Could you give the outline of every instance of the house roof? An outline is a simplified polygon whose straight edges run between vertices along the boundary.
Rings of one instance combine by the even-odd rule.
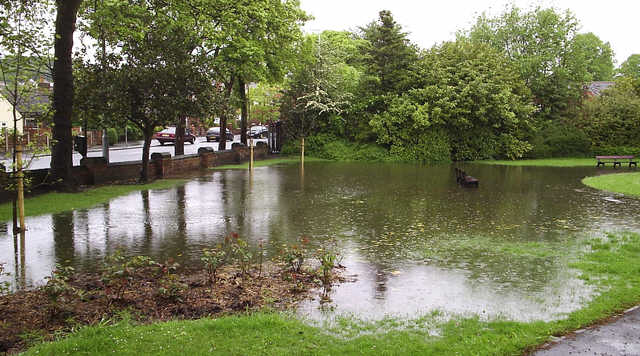
[[[587,92],[594,96],[600,96],[602,93],[602,91],[616,84],[614,83],[616,82],[606,81],[595,81],[597,82],[593,82],[589,83],[586,89]]]

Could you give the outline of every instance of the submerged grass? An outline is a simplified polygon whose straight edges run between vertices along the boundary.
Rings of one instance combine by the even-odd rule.
[[[298,164],[300,161],[300,157],[294,156],[296,157],[285,157],[273,159],[258,160],[254,161],[254,167],[260,167],[276,165],[285,164]],[[248,169],[249,165],[247,161],[246,163],[233,165],[224,165],[210,168],[215,170],[234,169]],[[305,163],[310,162],[324,162],[329,161],[324,159],[312,157],[305,157]]]
[[[598,189],[616,193],[620,193],[632,196],[640,197],[640,173],[622,173],[618,174],[610,174],[593,177],[588,177],[582,180],[583,184]]]
[[[496,165],[519,166],[530,166],[553,167],[595,167],[596,163],[595,158],[551,158],[549,159],[537,159],[515,160],[496,160],[474,161],[474,163]]]
[[[186,182],[186,180],[180,179],[165,179],[146,184],[135,184],[111,185],[88,189],[84,191],[75,193],[62,193],[54,192],[27,198],[25,200],[25,216],[35,216],[45,214],[53,214],[69,210],[90,208],[95,205],[106,202],[115,197],[127,194],[134,191],[157,189],[166,189]],[[12,203],[0,204],[0,221],[9,221],[12,217]]]
[[[347,323],[338,324],[339,327],[356,329],[352,335],[339,336],[327,329],[310,326],[290,316],[279,314],[265,313],[192,321],[178,321],[139,326],[126,320],[113,325],[88,327],[65,339],[52,343],[38,345],[28,351],[26,355],[47,354],[91,354],[95,355],[118,354],[128,355],[143,354],[165,355],[210,353],[240,355],[265,355],[295,354],[318,355],[356,354],[493,355],[519,355],[545,342],[552,335],[560,335],[596,322],[640,302],[640,268],[637,263],[640,258],[640,233],[618,233],[585,241],[584,252],[569,266],[581,270],[583,279],[598,290],[599,294],[581,309],[569,314],[565,319],[551,322],[484,321],[477,317],[455,317],[443,322],[437,313],[416,319],[411,328],[397,329],[393,320],[386,323],[391,326],[384,330],[374,327],[367,327],[367,322],[355,328]],[[435,319],[438,331],[436,336],[431,332]]]

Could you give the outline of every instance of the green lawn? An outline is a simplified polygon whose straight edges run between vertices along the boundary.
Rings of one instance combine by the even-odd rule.
[[[595,158],[552,158],[548,159],[537,159],[515,160],[496,160],[474,161],[474,163],[498,165],[519,166],[536,166],[559,167],[595,167],[597,162],[596,162]]]
[[[640,197],[640,173],[621,173],[617,174],[609,174],[592,177],[587,177],[581,181],[586,185],[594,188],[611,192],[620,193],[633,196]]]
[[[519,355],[545,342],[552,335],[560,335],[596,322],[621,311],[640,302],[640,276],[637,265],[640,255],[640,233],[618,233],[584,242],[583,255],[577,257],[570,267],[581,270],[583,279],[600,293],[581,309],[569,314],[566,319],[550,322],[483,321],[477,317],[456,317],[444,321],[438,312],[408,321],[389,319],[377,322],[360,322],[349,319],[340,319],[326,327],[312,327],[286,314],[262,313],[192,321],[177,321],[147,325],[136,325],[126,320],[110,325],[102,325],[84,328],[71,336],[53,343],[40,344],[27,351],[27,355],[89,354],[94,355],[168,355],[183,354],[256,355],[353,355],[357,354],[382,355]]]
[[[157,189],[165,189],[187,182],[182,179],[164,179],[146,184],[133,184],[104,186],[90,189],[76,193],[60,193],[54,192],[36,196],[25,199],[25,216],[33,216],[56,213],[69,210],[89,208],[98,204],[106,202],[115,197],[127,194],[134,191]],[[0,204],[0,221],[9,221],[12,217],[12,207],[11,203]]]
[[[254,161],[254,167],[260,167],[276,165],[283,164],[298,164],[300,161],[300,157],[284,157],[280,158],[262,160],[258,160]],[[247,161],[246,163],[233,165],[226,165],[210,168],[215,170],[234,169],[248,169],[249,165]],[[305,163],[312,162],[326,162],[327,160],[311,157],[305,157]]]

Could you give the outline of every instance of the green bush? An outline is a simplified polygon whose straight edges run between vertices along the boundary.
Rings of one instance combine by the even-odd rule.
[[[314,157],[337,161],[366,161],[371,162],[392,160],[388,150],[383,147],[373,144],[353,143],[341,138],[336,137],[335,135],[322,133],[305,138],[305,154]],[[300,154],[300,143],[299,139],[286,141],[282,149],[283,154],[295,155]]]
[[[640,156],[640,147],[620,146],[605,146],[601,147],[595,147],[592,152],[596,155],[629,155]]]
[[[118,133],[116,128],[109,128],[107,129],[107,133],[109,144],[109,145],[113,145],[117,143],[118,141]]]
[[[592,154],[591,140],[584,131],[570,124],[553,122],[546,124],[537,134],[532,141],[533,149],[528,156],[531,158],[569,157],[586,157]]]

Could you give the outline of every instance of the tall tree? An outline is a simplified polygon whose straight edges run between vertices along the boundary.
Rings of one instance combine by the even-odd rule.
[[[609,81],[613,79],[614,70],[613,57],[613,50],[608,42],[604,42],[593,33],[577,34],[573,41],[570,56],[571,60],[574,64],[574,71],[579,75],[584,77],[585,81]]]
[[[379,13],[379,19],[360,29],[363,40],[362,45],[363,59],[367,73],[372,79],[370,90],[376,95],[398,93],[411,87],[414,82],[418,56],[416,46],[411,44],[401,26],[396,23],[390,11],[384,10]]]
[[[3,129],[11,133],[11,138],[13,150],[11,168],[13,177],[15,178],[25,165],[18,167],[16,160],[16,147],[21,141],[20,137],[23,130],[25,118],[21,117],[19,111],[32,106],[33,97],[39,95],[37,81],[39,77],[50,73],[51,28],[43,19],[49,15],[51,7],[48,1],[0,1],[0,99],[8,101],[12,108],[12,125]],[[17,223],[17,188],[15,179],[6,186],[16,191],[16,195],[13,200],[13,219],[14,233],[18,233],[21,228]],[[39,148],[32,144],[28,149],[33,152],[48,151],[48,148]]]
[[[618,75],[629,77],[640,81],[640,54],[632,54],[621,64],[619,69],[616,71]]]
[[[501,15],[490,17],[483,13],[467,34],[472,40],[488,44],[501,51],[514,62],[526,84],[530,88],[539,107],[538,117],[544,119],[558,119],[565,115],[572,102],[576,102],[581,97],[583,84],[589,80],[585,71],[574,63],[573,51],[579,25],[578,21],[570,11],[561,12],[552,8],[543,9],[539,7],[525,11],[511,4]]]
[[[380,143],[388,147],[397,158],[412,161],[436,161],[484,159],[498,156],[518,159],[532,147],[526,142],[531,132],[531,115],[533,108],[530,104],[530,93],[514,67],[501,53],[486,45],[460,40],[454,43],[445,43],[426,52],[421,63],[421,86],[392,98],[388,110],[374,116],[371,123]]]
[[[98,96],[82,96],[85,103],[100,98],[106,103],[97,109],[108,112],[111,124],[121,125],[125,119],[140,128],[144,136],[141,181],[149,179],[148,166],[150,143],[156,127],[177,123],[182,118],[187,116],[198,117],[209,115],[213,90],[213,80],[210,74],[208,51],[203,45],[202,35],[209,30],[208,23],[192,5],[203,5],[206,1],[197,2],[181,1],[168,2],[156,0],[123,1],[102,2],[86,15],[90,21],[87,30],[92,37],[104,39],[106,55],[95,64],[84,63],[86,81],[85,86],[94,89]]]
[[[224,83],[223,97],[227,100],[222,106],[220,112],[221,126],[226,125],[228,120],[232,118],[234,105],[232,101],[232,88],[253,81],[261,81],[276,82],[281,81],[295,60],[295,50],[302,36],[300,27],[309,17],[300,9],[298,0],[254,0],[256,1],[235,2],[234,10],[226,15],[224,19],[219,23],[219,31],[226,34],[226,37],[220,36],[216,42],[212,42],[216,56],[214,68],[219,82]],[[222,150],[226,148],[226,138],[222,134],[218,149]],[[242,95],[238,101],[243,108],[247,106],[247,95]],[[244,87],[237,87],[236,92],[244,91]],[[243,121],[243,127],[247,124]]]
[[[416,83],[417,75],[418,51],[416,46],[410,43],[406,33],[402,31],[402,27],[396,23],[390,11],[385,10],[380,12],[377,20],[359,29],[361,59],[364,75],[361,80],[361,89],[356,97],[354,105],[356,112],[351,115],[354,119],[355,126],[352,131],[358,132],[356,139],[368,141],[374,138],[369,122],[375,115],[386,111],[392,98],[412,88]]]
[[[77,15],[82,0],[56,0],[57,11],[55,25],[55,38],[54,45],[55,57],[53,67],[53,79],[54,83],[53,94],[53,143],[51,165],[51,170],[54,177],[60,180],[63,189],[69,189],[76,184],[71,172],[73,164],[72,157],[73,152],[72,125],[73,102],[74,94],[72,60],[73,38],[76,27]]]
[[[343,85],[341,73],[339,69],[340,64],[332,54],[330,44],[313,37],[307,37],[299,57],[303,64],[298,66],[291,76],[286,90],[281,100],[281,117],[285,119],[288,135],[292,138],[297,138],[301,140],[301,158],[304,159],[304,138],[317,130],[322,123],[328,121],[333,116],[341,114],[348,105],[352,94],[345,90],[348,85]]]

